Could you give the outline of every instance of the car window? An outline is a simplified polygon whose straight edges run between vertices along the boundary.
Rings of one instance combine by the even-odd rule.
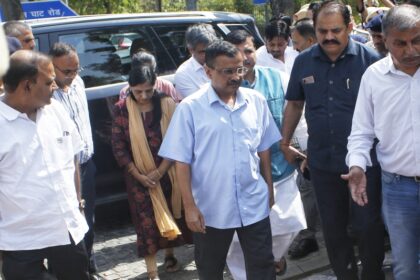
[[[263,42],[257,38],[255,33],[250,30],[249,26],[245,24],[218,24],[218,27],[225,31],[227,33],[237,30],[244,30],[253,35],[254,37],[255,48],[259,48],[262,44],[263,46]]]
[[[160,26],[153,26],[153,29],[156,33],[159,38],[165,46],[167,50],[173,59],[176,65],[178,66],[188,59],[190,55],[186,46],[185,37],[185,33],[188,28],[191,24],[181,24],[183,25]],[[216,27],[215,29],[216,33],[219,38],[223,38],[222,34]]]
[[[189,56],[188,50],[185,45],[185,33],[189,25],[172,25],[170,26],[154,26],[153,28],[159,38],[165,46],[168,51],[173,59],[176,65],[179,65],[186,60]]]
[[[83,69],[80,74],[85,83],[86,87],[90,87],[111,84],[128,80],[128,75],[131,63],[131,53],[140,49],[144,49],[154,54],[159,54],[160,47],[156,49],[156,44],[161,44],[149,36],[149,35],[143,27],[135,26],[130,27],[107,29],[99,31],[89,31],[78,33],[66,34],[58,36],[58,41],[65,42],[74,46],[79,56],[80,64]],[[161,59],[164,60],[163,54]]]

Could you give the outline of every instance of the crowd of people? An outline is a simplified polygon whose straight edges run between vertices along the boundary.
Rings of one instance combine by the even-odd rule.
[[[222,279],[226,264],[235,280],[274,279],[287,271],[286,254],[297,260],[319,249],[316,232],[322,230],[331,267],[339,280],[385,280],[382,268],[385,251],[384,240],[389,234],[394,280],[420,280],[420,12],[418,1],[397,5],[387,0],[384,8],[375,7],[374,1],[357,1],[357,9],[364,21],[362,27],[356,25],[349,7],[337,1],[315,2],[305,6],[292,17],[279,16],[272,19],[264,29],[265,44],[257,49],[255,38],[245,30],[232,30],[223,41],[210,24],[193,24],[186,32],[186,45],[191,55],[176,71],[173,84],[157,76],[156,60],[153,54],[144,49],[130,50],[132,60],[127,85],[119,93],[119,99],[113,108],[112,147],[116,162],[123,168],[131,216],[137,237],[137,254],[145,260],[149,279],[159,279],[156,254],[161,249],[165,250],[164,269],[171,274],[181,268],[172,248],[187,243],[194,244],[194,255],[199,278],[205,280]],[[0,244],[3,279],[99,279],[94,250],[95,173],[94,152],[87,100],[77,50],[69,44],[56,42],[47,55],[34,51],[35,39],[29,26],[22,22],[7,22],[0,33],[1,60],[0,69],[4,91],[0,97]],[[359,266],[354,250],[355,239],[358,247]]]

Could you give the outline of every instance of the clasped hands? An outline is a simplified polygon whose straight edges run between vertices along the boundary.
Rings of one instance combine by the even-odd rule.
[[[130,163],[127,167],[127,171],[139,182],[145,187],[150,188],[154,188],[163,176],[159,170],[157,168],[153,170],[146,174],[141,174],[134,164],[135,163]]]

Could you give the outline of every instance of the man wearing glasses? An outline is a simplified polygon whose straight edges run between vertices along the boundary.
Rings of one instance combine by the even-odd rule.
[[[96,273],[97,269],[93,252],[93,245],[94,235],[93,228],[94,220],[95,198],[96,196],[94,175],[95,177],[96,168],[92,158],[94,150],[87,102],[84,84],[82,79],[78,74],[81,70],[77,53],[73,46],[63,43],[55,43],[49,53],[52,58],[56,76],[55,81],[58,87],[54,92],[53,97],[62,104],[75,124],[78,132],[84,144],[84,148],[78,155],[81,176],[83,205],[86,219],[89,226],[89,230],[86,234],[84,239],[90,262],[89,271],[91,275],[91,279],[100,279]]]
[[[277,275],[286,272],[286,261],[284,255],[294,238],[300,230],[306,228],[306,223],[302,203],[296,183],[295,178],[295,166],[288,163],[281,152],[277,143],[270,148],[272,176],[274,195],[274,206],[270,212],[270,218],[273,242],[273,251]],[[236,46],[240,51],[244,58],[244,64],[248,71],[244,76],[241,86],[254,89],[261,93],[267,100],[269,109],[279,130],[281,129],[285,99],[285,92],[290,76],[286,73],[273,68],[258,66],[256,64],[256,52],[254,44],[254,37],[244,30],[236,30],[228,33],[227,40]],[[230,249],[227,261],[231,274],[235,280],[246,279],[244,261],[242,251],[237,238],[235,237]]]
[[[246,70],[242,55],[236,47],[230,43],[219,41],[208,46],[205,53],[205,68],[211,83],[185,99],[178,105],[159,151],[160,156],[174,160],[184,206],[187,225],[194,234],[195,258],[200,279],[223,279],[223,272],[229,247],[235,232],[237,232],[244,254],[248,279],[275,280],[275,273],[272,250],[272,242],[269,215],[270,207],[273,203],[273,195],[270,160],[270,147],[281,138],[264,97],[253,89],[239,88]]]
[[[34,50],[35,48],[35,39],[30,26],[25,23],[18,21],[8,21],[10,22],[6,22],[3,26],[5,32],[7,36],[17,38],[20,42],[22,46],[22,49],[27,50]]]

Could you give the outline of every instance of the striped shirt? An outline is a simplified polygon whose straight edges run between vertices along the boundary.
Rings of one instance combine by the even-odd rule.
[[[92,156],[94,151],[90,121],[87,100],[86,96],[84,83],[80,76],[76,76],[69,88],[67,93],[60,88],[54,91],[53,97],[62,104],[75,124],[81,138],[84,144],[84,147],[78,155],[78,159],[80,164],[87,162]]]

